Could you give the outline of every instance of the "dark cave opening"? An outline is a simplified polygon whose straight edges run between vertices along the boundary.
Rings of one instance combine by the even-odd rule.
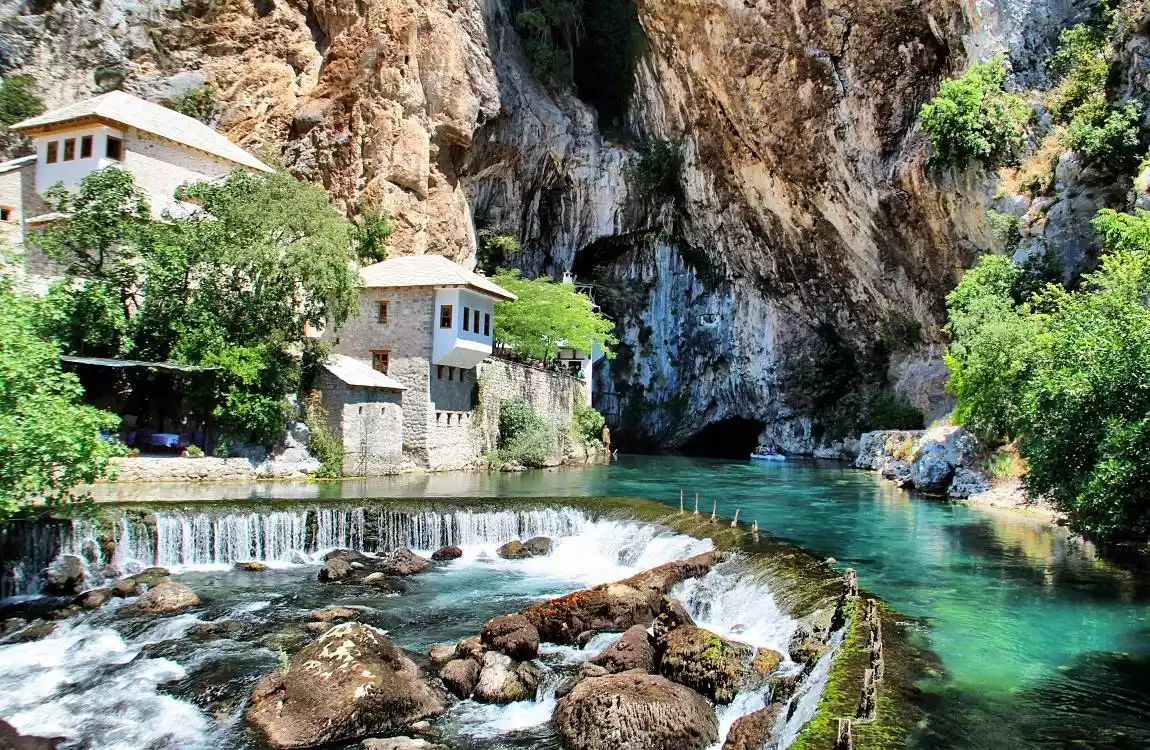
[[[753,450],[759,443],[759,436],[765,426],[763,422],[739,417],[734,417],[709,424],[697,432],[681,447],[679,452],[685,455],[698,457],[744,459],[748,458]]]

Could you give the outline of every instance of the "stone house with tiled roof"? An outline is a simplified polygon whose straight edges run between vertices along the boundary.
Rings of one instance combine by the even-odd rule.
[[[362,269],[358,312],[337,331],[324,333],[336,356],[328,363],[320,389],[330,425],[344,441],[346,474],[374,474],[411,466],[434,470],[463,468],[473,464],[495,444],[499,402],[513,396],[524,398],[546,419],[559,426],[570,422],[573,407],[586,401],[585,385],[570,377],[491,358],[494,335],[494,303],[516,297],[487,278],[439,255],[397,257]],[[385,374],[394,384],[365,385],[366,371]],[[399,430],[388,413],[394,398],[402,405],[402,422]]]
[[[268,172],[272,169],[207,125],[178,112],[117,90],[70,105],[55,109],[12,125],[10,129],[31,138],[35,154],[0,164],[0,236],[10,247],[26,249],[26,269],[33,286],[44,286],[55,274],[54,265],[34,250],[24,246],[27,234],[61,217],[52,212],[43,195],[56,184],[74,188],[91,172],[111,165],[127,170],[146,194],[154,216],[196,210],[176,200],[173,193],[182,185],[222,178],[237,169]]]

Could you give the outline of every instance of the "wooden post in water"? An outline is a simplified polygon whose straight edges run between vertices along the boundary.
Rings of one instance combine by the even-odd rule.
[[[853,750],[853,733],[852,720],[849,718],[839,718],[837,721],[837,734],[835,742],[833,746],[834,750]]]
[[[684,492],[681,488],[680,493],[680,514],[684,514]]]
[[[738,507],[735,514],[734,519],[731,523],[731,528],[737,528],[740,510]]]
[[[710,518],[711,523],[715,523],[717,519],[717,500],[713,502],[713,510],[711,516],[711,520]]]
[[[695,493],[695,500],[694,515],[699,515],[699,498],[698,493]]]

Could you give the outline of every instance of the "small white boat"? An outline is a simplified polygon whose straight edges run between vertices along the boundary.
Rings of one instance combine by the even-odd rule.
[[[751,453],[750,457],[752,460],[775,461],[786,461],[786,455],[781,453],[771,452],[761,448],[757,448]]]

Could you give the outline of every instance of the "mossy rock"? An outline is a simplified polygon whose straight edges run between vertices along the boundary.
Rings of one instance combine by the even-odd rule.
[[[710,631],[698,627],[684,626],[670,632],[660,644],[662,653],[661,674],[673,681],[693,689],[718,704],[726,704],[732,701],[751,672],[751,666],[755,649],[748,645],[727,640]]]

